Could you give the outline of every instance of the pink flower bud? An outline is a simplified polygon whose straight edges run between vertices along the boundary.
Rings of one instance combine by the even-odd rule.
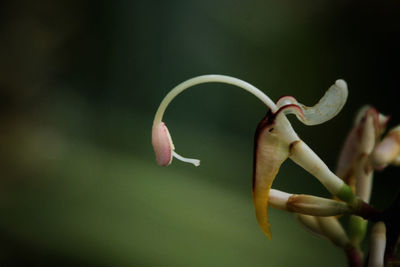
[[[157,163],[161,166],[167,166],[171,163],[173,156],[173,152],[174,146],[171,139],[168,129],[164,123],[165,122],[162,122],[158,124],[154,124],[152,130],[152,143],[153,147],[156,157]]]

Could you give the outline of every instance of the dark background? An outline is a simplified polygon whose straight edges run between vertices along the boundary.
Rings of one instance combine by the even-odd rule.
[[[201,85],[179,96],[168,109],[164,118],[170,130],[178,153],[203,159],[199,168],[176,161],[166,169],[156,165],[151,145],[151,127],[156,108],[167,92],[180,82],[197,75],[214,73],[231,75],[252,83],[274,99],[284,95],[292,95],[305,105],[313,105],[336,79],[345,78],[349,87],[349,99],[343,110],[337,117],[323,125],[308,127],[290,118],[298,134],[334,169],[340,148],[359,108],[366,104],[375,105],[382,113],[393,116],[389,126],[398,125],[400,5],[398,1],[259,1],[255,0],[185,1],[0,1],[0,266],[322,266],[345,266],[345,255],[327,241],[316,237],[301,228],[292,214],[270,210],[273,239],[269,241],[258,228],[252,206],[250,189],[254,131],[267,109],[256,99],[242,90],[222,84]],[[292,193],[310,193],[322,196],[329,196],[317,180],[288,160],[283,166],[273,187]],[[386,207],[399,187],[399,171],[393,167],[375,175],[372,203],[381,208]]]

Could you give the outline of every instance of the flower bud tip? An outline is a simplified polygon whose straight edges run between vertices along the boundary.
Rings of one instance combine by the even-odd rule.
[[[336,86],[337,86],[341,88],[346,88],[347,90],[347,84],[343,79],[339,79],[335,81]]]
[[[152,130],[152,143],[153,147],[156,157],[157,163],[161,166],[167,166],[171,163],[172,159],[172,154],[174,147],[168,129],[165,124],[162,122],[158,124],[154,124]]]

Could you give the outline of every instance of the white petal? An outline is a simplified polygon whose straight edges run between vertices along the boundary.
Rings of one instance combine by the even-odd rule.
[[[288,96],[283,97],[278,100],[277,105],[278,109],[288,105],[292,106],[295,105],[299,107],[299,109],[295,108],[289,108],[285,110],[285,114],[295,114],[298,119],[302,122],[307,125],[315,125],[320,124],[327,121],[331,119],[338,114],[343,107],[347,99],[348,93],[347,85],[344,80],[337,80],[334,85],[331,86],[317,104],[311,107],[306,106],[298,102],[295,98]]]

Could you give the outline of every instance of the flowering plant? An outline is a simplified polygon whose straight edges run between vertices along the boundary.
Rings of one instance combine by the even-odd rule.
[[[186,89],[202,83],[219,82],[237,86],[253,94],[267,106],[268,110],[256,129],[252,189],[253,203],[258,224],[267,237],[271,240],[271,232],[268,217],[268,206],[274,208],[296,213],[300,223],[317,234],[327,238],[346,252],[350,266],[362,266],[365,260],[359,246],[365,235],[368,221],[375,222],[371,234],[371,242],[368,259],[369,266],[381,266],[398,262],[395,258],[396,249],[400,234],[400,222],[396,215],[400,210],[400,195],[386,211],[378,211],[369,204],[372,188],[373,170],[383,170],[387,165],[400,165],[400,126],[391,130],[382,138],[389,118],[381,114],[373,107],[363,107],[356,118],[354,128],[350,131],[340,155],[336,172],[332,172],[311,148],[301,140],[288,120],[287,115],[294,114],[303,124],[312,125],[324,123],[337,115],[345,104],[348,94],[347,84],[342,80],[337,80],[327,91],[317,104],[311,107],[301,104],[292,96],[283,96],[275,103],[261,91],[252,85],[239,79],[222,75],[205,75],[190,79],[180,84],[170,91],[162,101],[155,115],[152,131],[152,142],[158,165],[168,166],[174,158],[199,166],[200,160],[184,157],[176,153],[168,128],[162,120],[166,108],[175,97]],[[333,195],[332,199],[303,194],[293,194],[277,190],[271,188],[282,163],[289,158],[312,175]],[[338,216],[346,214],[351,215],[347,233],[339,221]]]

